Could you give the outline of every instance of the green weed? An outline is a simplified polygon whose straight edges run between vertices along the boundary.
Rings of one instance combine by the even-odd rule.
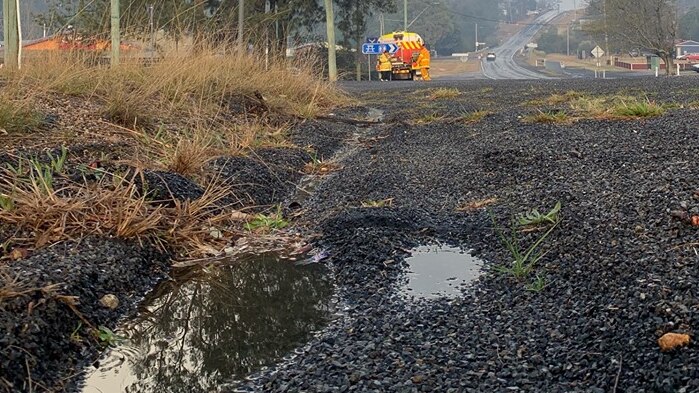
[[[42,116],[39,112],[31,109],[31,103],[20,103],[11,100],[7,97],[0,96],[0,133],[5,133],[9,134],[30,132],[38,128],[42,122]]]
[[[13,210],[14,208],[14,203],[13,199],[9,196],[8,195],[0,194],[0,210],[9,211]]]
[[[115,333],[110,329],[104,326],[99,326],[95,334],[99,342],[106,346],[116,346],[125,339]]]
[[[462,93],[458,89],[454,88],[438,88],[431,91],[433,92],[427,97],[434,100],[437,99],[448,99],[457,97]]]
[[[253,219],[244,225],[245,229],[251,231],[258,231],[279,230],[284,228],[288,226],[289,222],[283,218],[280,205],[278,206],[276,212],[268,215],[262,214],[261,213],[254,216]]]
[[[509,274],[519,280],[529,275],[533,270],[536,264],[545,254],[540,251],[539,247],[557,226],[560,221],[556,221],[551,227],[532,244],[525,249],[520,244],[519,233],[517,229],[517,222],[513,219],[509,235],[506,235],[497,223],[492,212],[489,212],[496,231],[503,245],[509,252],[513,260],[510,265],[504,265],[495,268],[499,272]]]
[[[444,120],[446,117],[435,112],[431,113],[429,113],[417,118],[414,122],[417,124],[427,124],[439,121]]]
[[[566,112],[562,111],[545,111],[538,110],[537,113],[527,115],[523,119],[524,122],[529,123],[561,123],[566,122],[570,119]]]
[[[466,123],[474,123],[478,122],[482,120],[486,117],[493,114],[492,113],[492,112],[484,110],[478,110],[480,111],[476,111],[463,115],[461,118],[462,121]]]
[[[532,292],[538,293],[542,291],[548,284],[546,281],[546,277],[537,274],[535,280],[531,283],[526,285],[526,290]]]
[[[544,223],[548,223],[555,224],[559,219],[559,213],[561,209],[561,205],[560,200],[548,213],[544,214],[535,209],[531,210],[526,213],[518,215],[516,218],[519,225],[523,226],[532,225],[536,225]]]
[[[391,206],[393,201],[393,198],[386,198],[388,199],[380,200],[376,200],[362,201],[360,205],[364,208],[377,208]]]
[[[645,101],[623,102],[618,103],[613,109],[613,114],[617,116],[626,117],[653,117],[662,115],[665,111],[664,107],[653,102],[647,100]]]

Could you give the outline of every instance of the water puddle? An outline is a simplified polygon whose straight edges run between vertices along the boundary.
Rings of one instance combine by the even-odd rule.
[[[185,284],[162,283],[145,301],[141,315],[116,332],[126,339],[102,358],[98,368],[86,377],[84,392],[95,393],[176,391],[197,392],[216,391],[216,386],[240,378],[278,360],[306,341],[326,323],[333,309],[332,297],[333,287],[326,268],[318,264],[299,266],[273,255],[246,257],[234,266],[219,266],[205,273],[197,272],[195,278],[177,278]]]
[[[407,282],[402,286],[401,291],[404,295],[420,298],[432,298],[444,296],[449,297],[457,297],[460,293],[460,288],[478,278],[481,273],[482,261],[474,257],[458,248],[434,245],[416,247],[412,251],[412,256],[405,259],[409,266],[409,271],[407,275]]]
[[[380,109],[374,108],[369,108],[367,116],[367,121],[374,122],[379,122],[383,121],[384,117],[384,111]]]

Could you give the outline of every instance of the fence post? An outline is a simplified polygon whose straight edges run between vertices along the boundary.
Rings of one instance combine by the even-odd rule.
[[[3,21],[5,42],[4,55],[4,61],[5,67],[12,69],[20,68],[20,58],[21,34],[19,30],[19,13],[18,0],[3,0]]]
[[[119,0],[111,0],[111,66],[113,67],[119,64],[120,60],[120,7]]]

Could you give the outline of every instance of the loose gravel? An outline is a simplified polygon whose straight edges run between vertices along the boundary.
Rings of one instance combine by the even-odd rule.
[[[516,391],[539,392],[699,392],[699,359],[695,345],[663,354],[655,341],[666,331],[692,333],[699,324],[699,278],[696,229],[672,218],[669,211],[682,208],[698,213],[699,169],[697,165],[699,114],[692,108],[699,79],[691,77],[597,81],[503,82],[481,81],[448,84],[463,93],[452,100],[427,100],[428,90],[442,84],[382,84],[378,93],[375,84],[346,85],[349,90],[384,110],[391,124],[373,128],[351,156],[341,163],[344,169],[318,187],[305,219],[323,232],[322,245],[329,250],[346,312],[293,360],[234,384],[231,390],[277,392],[505,392]],[[404,275],[406,249],[435,240],[465,247],[486,261],[486,273],[459,298],[409,301],[397,295],[397,284]],[[526,102],[571,90],[601,94],[637,94],[674,107],[660,118],[621,120],[588,119],[562,124],[524,124],[522,118],[533,111],[550,109],[546,105],[532,106]],[[512,260],[498,239],[487,210],[456,211],[463,204],[487,198],[498,198],[490,208],[498,224],[508,227],[511,216],[535,208],[548,211],[558,200],[563,204],[561,225],[542,243],[545,254],[533,274],[520,282],[493,269]],[[494,113],[476,124],[453,120],[459,113],[486,109]],[[536,274],[545,278],[547,286],[539,293],[526,290]],[[361,208],[361,202],[392,198],[390,207]],[[415,124],[428,112],[444,117],[426,124]],[[526,245],[534,241],[538,233],[521,234]]]

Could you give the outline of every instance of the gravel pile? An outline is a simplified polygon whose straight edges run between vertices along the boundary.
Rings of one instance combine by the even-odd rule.
[[[699,213],[699,169],[697,165],[699,114],[688,107],[699,78],[609,81],[489,82],[451,83],[463,93],[455,99],[425,101],[421,110],[409,109],[389,96],[427,96],[412,84],[385,84],[385,93],[365,92],[376,85],[353,84],[354,92],[366,98],[384,95],[383,110],[401,114],[401,123],[374,128],[364,144],[342,164],[344,169],[318,187],[306,218],[324,232],[322,245],[329,249],[347,314],[308,344],[294,360],[257,374],[235,386],[237,390],[275,392],[297,391],[320,392],[372,391],[379,392],[498,392],[502,391],[571,392],[699,392],[699,357],[695,345],[662,354],[655,340],[667,331],[693,334],[699,323],[699,260],[696,253],[698,230],[671,217],[670,210],[683,209]],[[458,299],[408,301],[396,294],[396,286],[403,274],[406,249],[436,239],[465,247],[486,261],[486,273]],[[638,120],[588,120],[559,124],[524,124],[521,117],[538,109],[524,102],[572,90],[598,94],[646,94],[649,99],[675,106],[662,117]],[[562,202],[562,223],[542,244],[546,253],[533,274],[520,282],[492,268],[512,260],[493,231],[491,219],[484,209],[459,213],[460,205],[485,198],[498,198],[490,207],[498,223],[508,228],[512,215],[534,208],[544,211]],[[492,110],[494,114],[477,123],[438,121],[422,125],[409,125],[428,111],[453,113],[459,107]],[[536,274],[545,278],[547,285],[540,293],[526,290]],[[391,198],[389,208],[360,208],[361,202]],[[523,245],[535,241],[537,232],[521,235]]]
[[[95,328],[104,325],[113,327],[121,316],[133,314],[144,293],[166,274],[168,257],[149,248],[144,248],[136,244],[119,240],[90,238],[77,242],[64,242],[38,252],[26,259],[11,263],[3,272],[4,276],[0,277],[0,288],[17,278],[21,278],[21,287],[14,289],[17,295],[0,302],[0,391],[18,391],[61,390],[73,384],[76,373],[96,359],[95,343],[90,326],[80,320],[85,317]],[[114,310],[103,306],[98,301],[107,294],[117,295],[118,305]]]

